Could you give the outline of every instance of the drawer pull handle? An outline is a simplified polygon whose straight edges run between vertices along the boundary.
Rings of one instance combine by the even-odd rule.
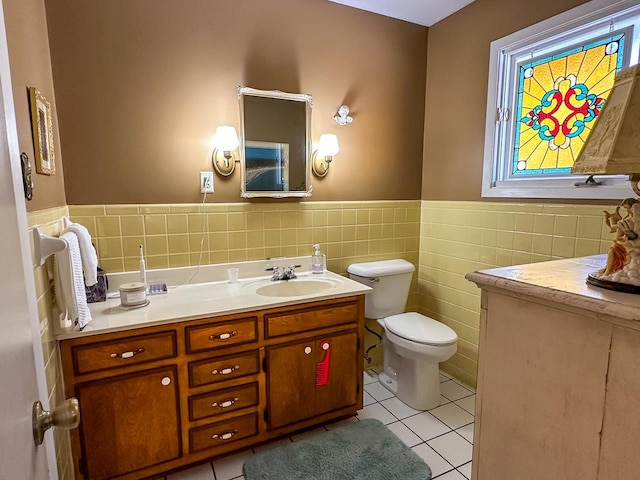
[[[226,408],[227,408],[233,405],[238,402],[239,398],[235,397],[235,398],[231,400],[227,400],[219,403],[217,402],[212,403],[211,407]]]
[[[113,353],[109,356],[112,358],[120,358],[125,359],[133,357],[143,352],[144,352],[144,348],[139,348],[135,351],[128,351],[120,353]]]
[[[233,437],[238,431],[239,430],[233,430],[233,431],[222,434],[221,435],[215,434],[212,437],[212,439],[227,440]]]
[[[209,338],[211,340],[217,340],[215,339],[221,340],[225,340],[237,335],[237,331],[234,331],[230,332],[224,333],[217,335],[210,335]]]
[[[212,370],[212,375],[218,375],[216,374],[227,375],[232,373],[235,371],[239,370],[240,366],[238,365],[234,365],[236,366],[224,368],[220,370],[216,369]]]

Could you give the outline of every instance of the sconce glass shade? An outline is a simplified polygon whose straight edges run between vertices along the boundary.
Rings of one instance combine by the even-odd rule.
[[[594,127],[572,169],[572,173],[583,174],[640,174],[640,66],[635,66],[621,71],[617,76],[612,90]]]
[[[339,152],[339,148],[337,136],[333,134],[322,134],[320,137],[317,149],[314,151],[312,161],[312,172],[318,177],[323,177],[327,174],[330,164],[333,159],[332,157]]]
[[[235,128],[231,126],[221,126],[217,127],[213,142],[215,147],[223,151],[232,151],[239,147],[239,143],[238,136]]]
[[[213,139],[214,150],[212,156],[212,164],[215,171],[222,176],[229,176],[234,170],[236,162],[232,155],[232,151],[238,148],[239,144],[238,136],[235,128],[231,126],[218,126]]]
[[[318,156],[331,157],[339,152],[339,146],[337,136],[333,134],[322,134],[320,137],[317,151]]]

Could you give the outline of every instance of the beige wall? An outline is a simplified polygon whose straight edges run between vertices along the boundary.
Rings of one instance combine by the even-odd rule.
[[[239,108],[235,92],[238,85],[312,94],[313,98],[312,140],[317,141],[321,133],[337,133],[341,148],[326,179],[314,181],[313,200],[420,199],[427,32],[426,28],[321,0],[177,0],[48,0],[46,4],[65,166],[66,193],[69,204],[191,203],[200,201],[199,170],[211,170],[209,142],[218,124],[239,125]],[[217,177],[212,202],[239,202],[240,176],[237,172],[227,182]],[[331,119],[342,102],[351,106],[354,123],[341,128]]]
[[[490,43],[495,40],[581,4],[584,0],[542,0],[534,3],[524,0],[477,0],[467,7],[438,23],[429,29],[425,123],[422,200],[480,200],[481,189]]]
[[[20,151],[28,154],[33,170],[34,193],[33,200],[27,203],[27,211],[33,211],[66,205],[62,160],[58,132],[55,99],[48,40],[44,0],[3,0],[3,4],[9,54],[19,145]],[[56,163],[56,175],[35,174],[35,158],[27,87],[36,87],[47,99],[52,104]]]

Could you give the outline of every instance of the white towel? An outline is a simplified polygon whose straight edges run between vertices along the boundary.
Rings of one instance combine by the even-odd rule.
[[[56,293],[59,307],[66,310],[68,319],[70,320],[81,329],[92,320],[91,313],[87,304],[78,237],[74,233],[68,232],[63,234],[59,237],[66,242],[67,246],[62,251],[55,253],[56,273]]]
[[[70,223],[63,232],[71,232],[75,234],[78,239],[82,264],[82,269],[84,273],[84,279],[86,286],[93,286],[98,282],[97,273],[98,261],[96,252],[91,240],[91,236],[86,227],[78,223]]]

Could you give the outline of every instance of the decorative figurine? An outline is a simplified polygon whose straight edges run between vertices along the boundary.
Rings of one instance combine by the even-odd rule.
[[[617,207],[613,213],[605,211],[605,223],[610,227],[610,231],[616,234],[613,244],[609,250],[605,267],[589,276],[589,283],[616,290],[631,291],[640,290],[640,200],[633,198],[627,198]],[[620,213],[621,206],[625,211],[624,218]]]

